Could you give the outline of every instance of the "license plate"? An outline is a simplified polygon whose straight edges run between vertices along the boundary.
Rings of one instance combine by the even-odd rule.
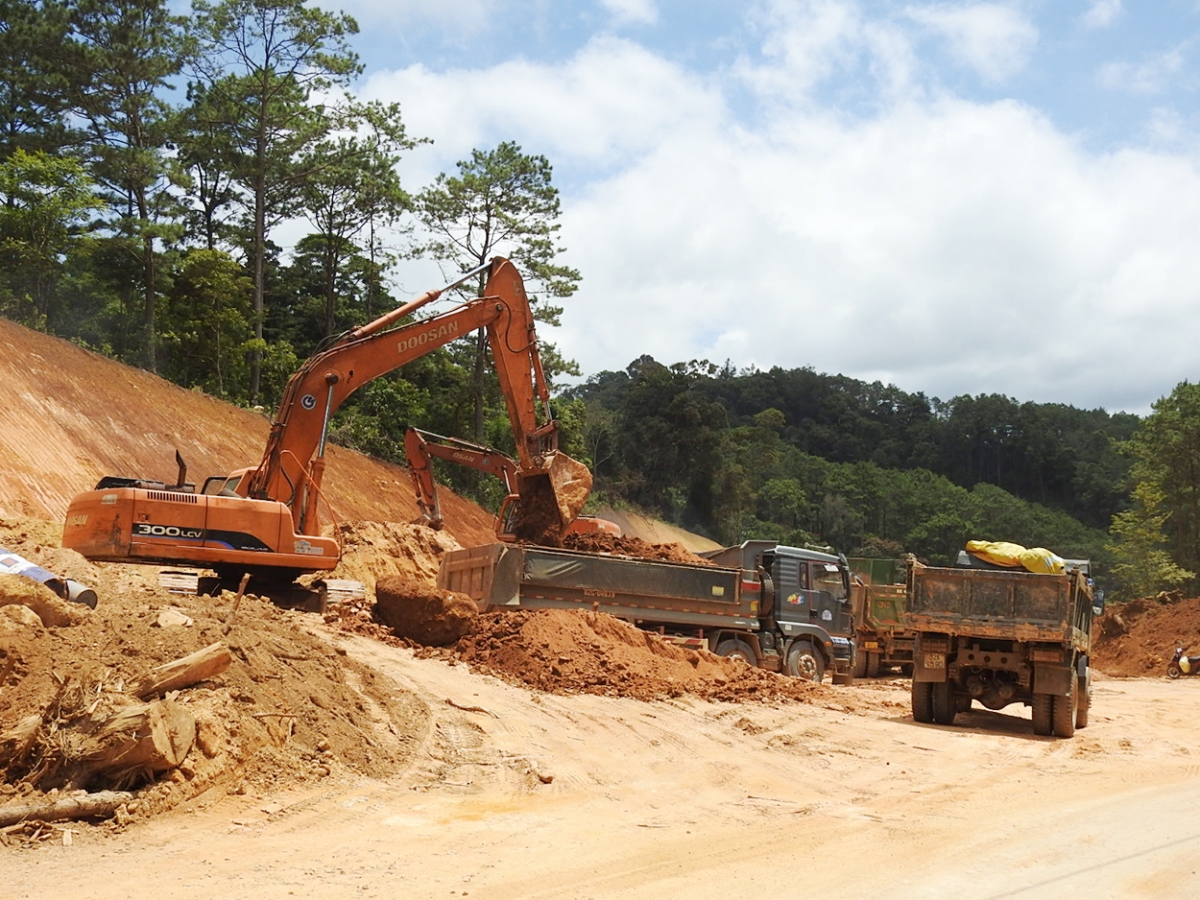
[[[924,657],[924,661],[925,668],[934,669],[944,669],[946,666],[946,658],[944,653],[926,653]]]

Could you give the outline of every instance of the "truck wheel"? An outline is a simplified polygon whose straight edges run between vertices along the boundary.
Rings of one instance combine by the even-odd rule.
[[[880,669],[881,654],[875,651],[869,653],[867,664],[867,677],[873,678],[878,677]]]
[[[1052,733],[1052,721],[1053,695],[1045,693],[1034,692],[1032,696],[1032,714],[1034,735],[1047,736]]]
[[[1053,697],[1053,713],[1052,714],[1053,734],[1060,738],[1070,738],[1075,734],[1079,694],[1073,680],[1067,694]]]
[[[1078,706],[1076,714],[1076,728],[1078,729],[1087,727],[1089,719],[1089,714],[1091,695],[1090,688],[1086,678],[1080,678],[1077,685],[1078,699]]]
[[[950,681],[936,683],[932,683],[931,700],[931,708],[933,721],[940,725],[953,725],[957,710],[954,686]]]
[[[751,666],[757,666],[757,658],[751,646],[743,640],[737,639],[728,639],[721,642],[715,651],[717,655],[734,659],[739,659]]]
[[[787,675],[819,683],[823,678],[825,666],[823,658],[810,641],[800,640],[794,642],[788,652],[785,669]]]
[[[912,714],[915,722],[928,724],[933,722],[932,696],[933,682],[919,682],[914,680],[911,684]]]
[[[869,652],[860,648],[856,650],[855,661],[853,667],[853,678],[861,678],[867,675],[868,665]]]

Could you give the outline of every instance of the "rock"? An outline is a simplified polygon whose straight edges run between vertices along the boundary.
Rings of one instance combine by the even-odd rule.
[[[376,585],[376,603],[374,613],[376,619],[393,630],[396,634],[426,645],[437,646],[451,644],[472,631],[478,609],[474,601],[464,594],[428,587],[405,577],[389,576],[379,580]]]
[[[43,622],[34,611],[27,606],[19,604],[11,604],[0,608],[0,630],[13,630],[30,629],[40,632],[43,628]]]
[[[23,576],[6,574],[0,576],[0,608],[18,604],[27,607],[35,613],[45,627],[49,628],[70,626],[81,623],[89,613],[87,607],[65,601],[58,597],[52,590],[37,582]]]

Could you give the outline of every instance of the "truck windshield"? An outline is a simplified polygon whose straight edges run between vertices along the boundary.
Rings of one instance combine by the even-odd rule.
[[[829,593],[836,601],[846,602],[846,591],[841,570],[837,565],[830,563],[818,563],[813,566],[814,589],[820,591]]]

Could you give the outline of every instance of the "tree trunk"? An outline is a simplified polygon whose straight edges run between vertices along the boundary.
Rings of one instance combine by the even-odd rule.
[[[473,381],[474,401],[474,417],[473,426],[474,442],[483,443],[484,417],[484,388],[487,339],[485,329],[480,328],[477,333],[477,342]]]
[[[0,766],[6,766],[10,763],[20,765],[28,754],[32,747],[43,721],[43,716],[39,713],[22,718],[16,725],[0,733]]]
[[[81,796],[59,798],[50,802],[34,805],[0,807],[0,827],[7,827],[27,820],[46,821],[87,818],[112,815],[119,806],[134,799],[134,794],[126,792],[103,791]]]
[[[225,644],[217,642],[186,656],[151,670],[132,686],[132,692],[141,699],[179,689],[204,680],[226,670],[232,662],[231,652]]]

